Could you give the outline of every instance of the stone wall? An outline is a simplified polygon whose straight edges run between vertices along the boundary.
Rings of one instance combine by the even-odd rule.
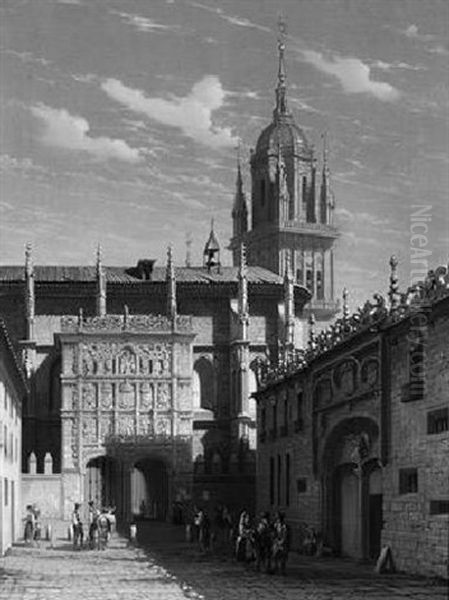
[[[428,412],[449,407],[449,357],[447,342],[449,335],[449,317],[447,312],[428,322],[424,346],[425,354],[425,391],[422,399],[407,401],[407,385],[409,381],[409,329],[404,329],[398,334],[389,336],[392,374],[391,405],[391,460],[384,472],[385,524],[382,541],[391,547],[393,556],[398,569],[448,577],[448,550],[449,508],[442,514],[431,514],[431,502],[440,500],[449,503],[449,433],[447,429],[438,433],[428,433]],[[401,489],[400,470],[416,469],[417,482],[409,481],[409,489]]]

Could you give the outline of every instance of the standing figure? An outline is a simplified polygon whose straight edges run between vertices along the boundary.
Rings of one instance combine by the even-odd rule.
[[[286,574],[286,564],[288,556],[290,542],[289,529],[285,521],[285,517],[282,512],[278,512],[276,520],[274,524],[274,536],[272,548],[272,555],[274,563],[274,569],[275,573],[281,572],[282,576]]]
[[[199,547],[202,552],[204,552],[209,549],[210,545],[210,523],[209,519],[205,510],[200,509],[196,517],[195,522],[197,526],[198,530],[198,537]]]
[[[259,571],[262,567],[267,574],[271,571],[271,557],[273,537],[273,529],[270,522],[269,512],[263,512],[255,529],[255,543],[256,565],[256,570]]]
[[[238,529],[238,534],[236,542],[236,557],[237,561],[247,562],[250,558],[252,545],[251,540],[252,533],[249,513],[244,508],[240,515]]]
[[[33,543],[35,531],[35,514],[32,505],[27,505],[26,510],[26,515],[24,519],[25,523],[24,534],[24,538],[25,544],[30,545]]]
[[[91,500],[88,502],[89,510],[88,516],[89,520],[89,543],[91,549],[98,548],[98,518],[100,514],[99,509],[95,505],[94,501]]]
[[[35,505],[37,504],[33,504],[32,507],[35,519],[34,531],[34,535],[33,538],[38,546],[41,539],[42,530],[41,517],[41,513],[40,509]]]
[[[98,540],[98,550],[105,550],[110,538],[111,524],[105,509],[99,515],[97,520]]]
[[[82,549],[83,545],[84,535],[83,526],[80,515],[80,506],[79,502],[74,504],[74,509],[72,513],[72,521],[73,543],[73,549]]]

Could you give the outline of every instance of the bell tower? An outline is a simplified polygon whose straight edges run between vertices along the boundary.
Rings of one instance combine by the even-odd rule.
[[[323,154],[320,164],[303,130],[298,126],[288,105],[286,60],[285,25],[281,24],[278,42],[278,69],[275,93],[275,104],[271,123],[262,131],[250,156],[251,188],[251,223],[247,230],[236,226],[237,195],[234,204],[233,214],[234,222],[233,235],[229,246],[233,253],[234,265],[237,265],[238,249],[243,242],[247,249],[247,265],[260,265],[283,276],[289,264],[295,284],[304,286],[312,293],[312,299],[306,310],[313,312],[317,320],[325,322],[334,317],[338,310],[338,303],[334,298],[334,280],[333,247],[339,233],[333,224],[334,200],[330,185],[327,140],[323,135]],[[241,190],[241,174],[239,165],[237,182]]]

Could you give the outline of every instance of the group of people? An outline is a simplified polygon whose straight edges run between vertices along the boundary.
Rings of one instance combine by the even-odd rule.
[[[115,523],[115,508],[100,508],[95,505],[94,501],[88,501],[88,547],[91,549],[105,550],[110,539]],[[84,527],[81,516],[81,503],[75,503],[72,515],[72,528],[73,550],[84,548]]]
[[[276,573],[285,574],[290,544],[290,530],[283,513],[278,511],[273,520],[268,512],[264,512],[257,518],[252,520],[248,512],[244,509],[240,515],[235,550],[237,560],[248,562],[254,560],[257,571],[262,569],[267,573]]]
[[[36,505],[36,504],[31,505],[26,505],[26,514],[24,520],[25,523],[24,528],[24,540],[26,545],[32,545],[39,542],[41,538],[41,524],[40,511]]]
[[[241,511],[235,524],[231,514],[227,507],[218,505],[216,509],[214,519],[210,519],[205,509],[195,509],[192,526],[193,530],[192,538],[198,542],[200,550],[204,552],[213,549],[219,552],[226,552],[229,548],[237,561],[248,563],[254,562],[257,570],[263,570],[267,573],[276,573],[285,574],[290,544],[290,530],[283,513],[279,511],[272,519],[268,512],[264,512],[257,518],[252,518],[246,508]]]

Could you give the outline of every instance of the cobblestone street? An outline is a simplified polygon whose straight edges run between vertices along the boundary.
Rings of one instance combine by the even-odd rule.
[[[74,552],[67,541],[58,538],[52,549],[46,541],[38,548],[26,548],[17,544],[8,556],[0,560],[0,600],[68,600],[83,598],[94,600],[144,599],[173,600],[188,598],[210,600],[262,600],[281,599],[289,600],[374,599],[397,600],[407,598],[418,600],[447,600],[448,588],[444,582],[407,577],[403,575],[374,575],[371,565],[356,565],[352,562],[333,559],[320,560],[291,554],[288,574],[284,577],[256,573],[252,566],[246,567],[227,557],[200,554],[195,545],[183,542],[183,528],[164,525],[146,524],[139,530],[140,548],[129,548],[123,538],[116,535],[105,552],[91,551]]]

